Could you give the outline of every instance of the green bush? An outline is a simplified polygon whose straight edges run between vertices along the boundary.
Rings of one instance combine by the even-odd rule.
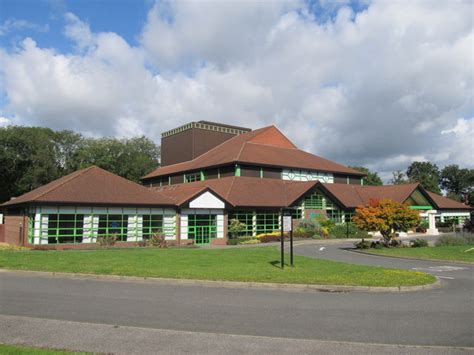
[[[245,231],[247,227],[246,224],[245,224],[241,222],[237,219],[232,219],[230,220],[229,231],[230,236],[232,239],[236,238]]]
[[[245,236],[247,237],[242,237],[231,239],[230,238],[227,242],[227,245],[233,245],[246,244],[250,244],[246,242],[253,240],[256,240],[256,238],[251,236]]]
[[[415,248],[418,247],[427,247],[428,245],[428,241],[425,239],[418,238],[414,240],[411,240],[410,242],[410,246]]]
[[[372,247],[373,242],[362,239],[363,240],[354,243],[355,248],[360,249],[368,249]]]
[[[466,238],[449,235],[445,235],[438,238],[435,243],[435,246],[439,247],[440,246],[449,246],[466,245],[468,240],[464,239]]]
[[[117,236],[115,235],[102,235],[97,237],[97,242],[99,245],[100,246],[107,247],[112,246],[116,243],[117,239]]]
[[[368,233],[357,228],[355,225],[351,224],[338,224],[340,225],[335,225],[329,229],[329,233],[330,237],[337,238],[367,238],[369,237]]]

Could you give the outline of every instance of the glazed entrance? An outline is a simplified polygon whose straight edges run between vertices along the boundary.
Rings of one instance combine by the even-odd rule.
[[[194,214],[188,216],[188,239],[193,239],[195,244],[210,244],[211,240],[217,237],[217,215],[213,214]]]

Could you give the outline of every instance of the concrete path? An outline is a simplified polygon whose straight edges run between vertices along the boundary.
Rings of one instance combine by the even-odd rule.
[[[8,342],[16,344],[62,349],[67,348],[72,348],[83,351],[123,354],[162,354],[181,353],[204,354],[347,354],[414,354],[419,355],[456,354],[469,354],[471,349],[424,346],[413,346],[336,342],[269,337],[233,335],[214,333],[192,332],[122,326],[29,318],[13,316],[0,316],[0,342]]]

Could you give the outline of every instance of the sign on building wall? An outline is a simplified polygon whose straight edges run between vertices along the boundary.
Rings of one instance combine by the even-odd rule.
[[[334,179],[333,174],[315,171],[305,170],[283,169],[282,176],[283,180],[298,181],[319,181],[325,183],[334,183]]]

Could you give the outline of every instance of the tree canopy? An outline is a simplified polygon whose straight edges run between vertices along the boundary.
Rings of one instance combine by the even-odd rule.
[[[436,164],[429,162],[420,162],[416,161],[411,164],[407,169],[406,174],[410,182],[419,182],[426,189],[432,192],[441,193],[439,185],[440,177],[440,173],[439,169]]]
[[[442,169],[440,177],[440,185],[442,189],[446,191],[449,197],[459,201],[463,202],[469,199],[472,195],[474,188],[474,169],[459,168],[459,166],[454,164],[446,166]],[[474,202],[471,197],[470,203]]]
[[[384,239],[384,243],[388,246],[389,245],[392,233],[402,231],[406,232],[411,228],[418,226],[420,222],[419,212],[411,209],[407,205],[388,199],[382,199],[381,201],[373,200],[369,202],[368,206],[361,206],[357,208],[352,220],[357,226],[359,228],[366,231],[380,231]]]
[[[10,126],[0,129],[0,174],[1,178],[0,189],[0,202],[8,200],[74,171],[92,165],[98,166],[128,179],[139,182],[139,178],[158,166],[160,153],[160,148],[152,141],[144,136],[127,139],[105,138],[88,138],[71,131],[54,131],[48,128]]]
[[[350,168],[354,169],[363,173],[367,174],[367,175],[364,179],[364,185],[371,185],[378,186],[383,185],[383,182],[379,176],[377,172],[373,172],[368,169],[368,168],[360,166],[351,166]]]

